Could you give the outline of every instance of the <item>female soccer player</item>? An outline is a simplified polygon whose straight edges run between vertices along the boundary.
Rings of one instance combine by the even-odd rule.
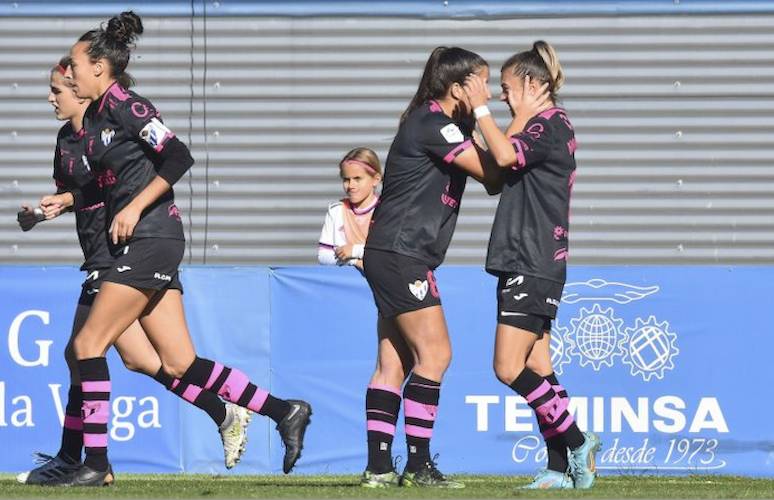
[[[74,209],[76,219],[76,228],[85,260],[81,268],[87,274],[78,303],[73,325],[72,337],[79,331],[87,316],[102,282],[101,276],[112,266],[113,258],[109,253],[106,233],[104,199],[100,190],[83,160],[84,148],[82,118],[90,101],[76,97],[64,75],[71,59],[66,56],[51,70],[49,102],[55,109],[56,118],[68,121],[59,131],[55,150],[53,175],[58,194],[44,197],[39,204],[44,220],[56,217],[66,209]],[[233,468],[244,450],[246,439],[246,426],[250,419],[249,411],[230,403],[224,404],[217,396],[200,388],[171,378],[161,368],[161,361],[136,320],[116,341],[115,346],[127,368],[151,376],[179,396],[204,410],[219,427],[224,447],[226,467]],[[83,423],[81,417],[81,388],[71,339],[64,352],[70,373],[71,384],[67,402],[60,450],[54,457],[39,453],[42,464],[33,470],[16,476],[18,481],[27,484],[57,484],[70,479],[80,466],[83,443]],[[39,220],[31,206],[23,206],[18,218],[23,230],[30,230]],[[131,79],[124,75],[126,87],[131,84]],[[182,288],[177,280],[171,286],[177,289]]]
[[[483,152],[474,147],[472,136],[474,117],[462,85],[467,74],[476,73],[486,82],[489,72],[487,62],[475,53],[456,47],[437,47],[429,57],[417,91],[403,115],[387,160],[383,192],[374,214],[364,253],[364,270],[379,312],[377,365],[366,394],[366,410],[368,442],[368,462],[361,484],[368,487],[411,486],[464,487],[462,483],[450,480],[437,469],[430,453],[430,441],[438,407],[441,381],[451,359],[451,348],[438,289],[433,273],[443,260],[454,230],[462,196],[468,174],[485,184],[492,182],[482,164]],[[406,468],[399,479],[392,463],[391,446],[401,402],[401,387],[408,376],[403,394],[408,456]]]
[[[243,372],[197,356],[186,325],[180,291],[171,288],[184,252],[184,239],[180,213],[174,202],[172,186],[194,164],[189,151],[162,122],[157,111],[149,101],[122,87],[117,80],[124,74],[129,60],[130,46],[143,31],[141,19],[131,11],[108,20],[106,26],[85,33],[71,49],[71,74],[75,91],[78,97],[92,99],[84,118],[86,158],[104,193],[111,247],[115,261],[107,273],[86,321],[74,339],[74,347],[83,393],[84,439],[86,458],[70,484],[93,486],[109,483],[114,479],[107,456],[107,423],[109,414],[110,382],[105,353],[123,331],[138,318],[161,360],[163,369],[168,375],[218,395],[226,400],[272,418],[286,447],[283,469],[288,474],[300,455],[312,407],[307,402],[278,399],[251,383]]]
[[[556,94],[565,80],[555,49],[545,42],[537,40],[531,50],[516,54],[507,60],[501,69],[502,99],[515,111],[521,94],[539,94],[538,85],[547,85],[549,99],[537,115],[522,126],[513,122],[505,135],[499,130],[486,105],[489,98],[485,82],[475,74],[468,75],[465,87],[482,133],[497,164],[507,171],[491,234],[485,270],[498,277],[498,311],[494,361],[496,377],[522,396],[535,411],[548,448],[548,466],[527,488],[591,488],[595,477],[595,454],[601,446],[598,437],[592,433],[582,433],[567,410],[569,401],[566,391],[561,387],[552,369],[549,351],[551,322],[556,315],[566,277],[570,197],[576,170],[574,155],[576,144],[573,128],[564,109],[556,106]]]
[[[346,195],[340,202],[332,203],[329,207],[319,240],[318,255],[319,263],[325,265],[353,265],[362,271],[362,258],[373,212],[379,200],[376,190],[382,179],[381,166],[377,155],[370,149],[361,147],[353,149],[344,156],[339,165],[340,175]]]

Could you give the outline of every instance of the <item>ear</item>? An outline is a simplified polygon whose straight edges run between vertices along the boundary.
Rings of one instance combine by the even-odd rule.
[[[93,66],[93,73],[95,77],[99,77],[106,71],[107,67],[103,59],[99,59]]]
[[[462,100],[467,96],[463,88],[460,84],[455,82],[450,88],[450,94],[454,99],[458,100]]]

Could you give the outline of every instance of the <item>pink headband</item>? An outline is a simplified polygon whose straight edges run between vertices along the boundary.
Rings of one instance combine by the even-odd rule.
[[[359,165],[366,169],[371,175],[375,175],[379,173],[374,168],[374,167],[367,163],[359,160],[354,159],[350,159],[342,162],[342,166],[346,164],[352,164]]]
[[[57,64],[53,69],[59,73],[63,76],[66,74],[66,68],[61,65],[62,64]]]

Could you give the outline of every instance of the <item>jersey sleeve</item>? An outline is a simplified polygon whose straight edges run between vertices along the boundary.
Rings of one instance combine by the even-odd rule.
[[[169,140],[176,136],[162,121],[159,113],[150,101],[139,96],[133,95],[124,102],[120,109],[120,119],[130,136],[139,142],[145,144],[158,153],[162,152]]]
[[[539,118],[530,122],[525,128],[525,130],[511,137],[510,141],[513,145],[517,155],[517,162],[512,168],[515,170],[519,170],[546,159],[551,151],[553,140],[552,128],[547,119]]]
[[[422,127],[417,136],[420,146],[425,152],[434,157],[442,159],[445,163],[449,164],[453,163],[454,159],[466,150],[473,147],[472,136],[464,130],[447,116],[440,113],[433,113],[422,123]]]
[[[336,231],[335,221],[332,213],[333,207],[332,205],[327,211],[324,223],[321,232],[318,244],[318,262],[322,265],[336,265],[337,263],[334,250],[335,248],[335,229]]]
[[[70,192],[73,197],[73,208],[77,210],[84,206],[84,195],[81,189],[77,186],[68,183],[62,174],[63,170],[61,149],[58,143],[57,143],[54,154],[53,165],[53,172],[52,176],[56,187],[56,194],[62,194],[68,192]]]

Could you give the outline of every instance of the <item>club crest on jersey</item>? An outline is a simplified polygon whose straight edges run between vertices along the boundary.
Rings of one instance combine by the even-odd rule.
[[[411,293],[420,301],[424,300],[428,291],[428,280],[416,280],[415,282],[409,283],[408,287]]]
[[[157,151],[161,150],[168,139],[175,135],[157,118],[152,118],[140,132],[140,138]]]
[[[444,138],[448,143],[460,143],[464,141],[464,137],[461,131],[456,124],[451,123],[441,128],[440,132]]]
[[[112,140],[115,135],[115,130],[114,130],[107,128],[102,130],[101,135],[101,140],[103,144],[107,147],[112,141]]]

